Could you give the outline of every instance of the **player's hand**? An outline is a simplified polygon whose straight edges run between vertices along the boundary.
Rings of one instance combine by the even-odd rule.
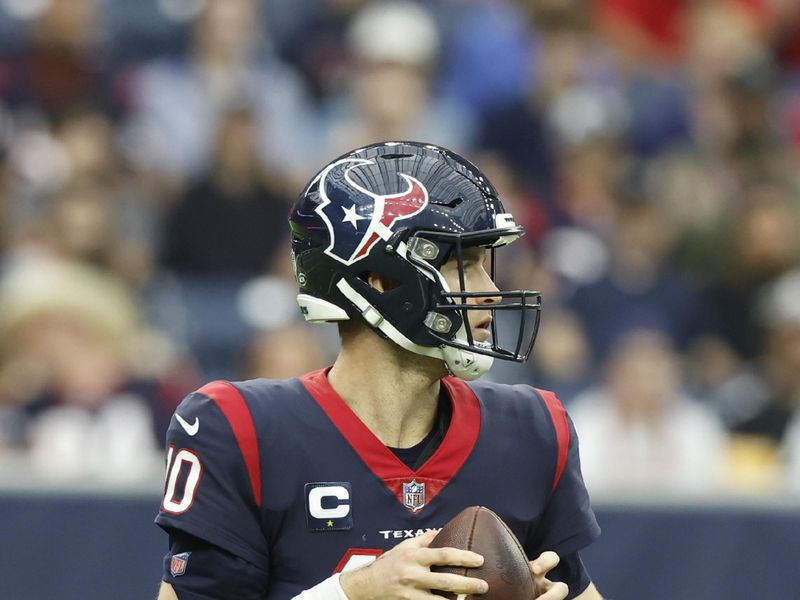
[[[428,548],[437,532],[433,531],[418,537],[404,541],[367,566],[341,575],[340,583],[349,600],[441,600],[440,596],[430,593],[432,589],[452,592],[456,594],[480,594],[488,591],[488,585],[481,579],[465,577],[454,574],[431,572],[431,565],[477,567],[483,563],[483,557],[473,552],[452,548]]]
[[[534,575],[535,589],[535,600],[563,600],[568,595],[568,586],[562,582],[552,582],[546,578],[547,573],[558,565],[560,558],[555,552],[550,551],[546,551],[533,561],[529,562]]]

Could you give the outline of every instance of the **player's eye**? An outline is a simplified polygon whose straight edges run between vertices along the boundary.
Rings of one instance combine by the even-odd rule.
[[[486,255],[486,251],[482,248],[469,248],[464,251],[463,256],[463,261],[465,265],[476,264],[481,264],[485,261]]]

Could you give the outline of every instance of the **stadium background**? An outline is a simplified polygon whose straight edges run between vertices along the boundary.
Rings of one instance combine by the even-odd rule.
[[[569,408],[581,436],[584,472],[605,533],[585,558],[602,592],[615,600],[800,598],[800,234],[800,3],[787,0],[438,0],[418,4],[333,0],[0,0],[0,600],[154,597],[166,539],[152,523],[162,484],[161,442],[170,414],[185,392],[212,378],[287,377],[326,364],[335,355],[336,333],[329,328],[304,326],[294,305],[285,223],[286,210],[310,173],[341,151],[380,139],[421,139],[454,148],[482,165],[529,234],[505,258],[504,285],[544,291],[544,323],[532,362],[524,367],[497,366],[490,377],[555,389]]]

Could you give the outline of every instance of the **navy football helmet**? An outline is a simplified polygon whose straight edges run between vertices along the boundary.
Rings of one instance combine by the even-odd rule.
[[[464,379],[474,379],[488,371],[494,358],[523,362],[531,352],[538,328],[541,303],[540,293],[530,290],[465,292],[463,250],[474,245],[490,249],[491,277],[495,280],[495,249],[519,238],[525,232],[503,208],[494,188],[474,165],[454,153],[438,146],[413,142],[390,142],[371,145],[345,154],[328,164],[312,179],[291,210],[292,254],[296,278],[301,289],[297,300],[306,319],[311,322],[332,322],[358,318],[406,350],[442,359],[452,374]],[[474,340],[468,319],[469,310],[492,311],[492,338],[484,342]],[[451,258],[457,261],[461,289],[452,291],[438,269]],[[382,293],[366,282],[369,273],[377,273],[394,284]],[[498,331],[515,331],[516,339],[508,346],[500,346]]]

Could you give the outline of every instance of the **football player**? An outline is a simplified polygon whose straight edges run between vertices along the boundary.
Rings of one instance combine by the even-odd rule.
[[[494,282],[495,255],[525,232],[503,208],[494,188],[475,166],[448,150],[425,143],[380,143],[355,150],[329,163],[312,179],[291,210],[292,254],[301,310],[309,322],[339,322],[342,348],[333,366],[286,381],[213,382],[190,394],[177,409],[168,432],[166,491],[156,522],[170,534],[159,599],[374,600],[438,598],[431,590],[452,592],[461,598],[488,590],[481,579],[431,571],[433,565],[478,566],[483,558],[465,550],[428,548],[437,530],[468,505],[483,505],[495,511],[513,530],[531,560],[539,600],[600,599],[578,554],[600,534],[580,472],[577,440],[570,419],[553,393],[526,386],[477,382],[496,359],[524,361],[530,353],[538,327],[541,298],[536,291],[499,291]]]

